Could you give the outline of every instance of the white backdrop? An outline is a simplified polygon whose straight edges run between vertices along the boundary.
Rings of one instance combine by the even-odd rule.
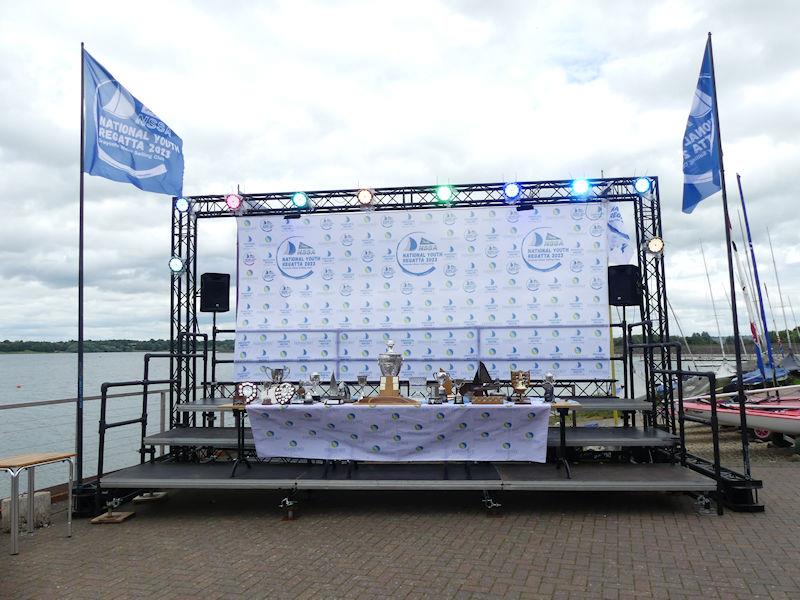
[[[548,371],[569,378],[610,378],[607,273],[607,207],[594,203],[577,205],[550,205],[519,213],[514,207],[497,207],[303,215],[300,219],[286,220],[281,217],[238,217],[238,292],[235,377],[239,380],[263,380],[266,367],[287,366],[292,379],[305,378],[315,370],[327,379],[333,371],[338,379],[355,380],[358,373],[378,378],[377,356],[391,337],[405,357],[403,376],[431,376],[441,366],[457,377],[471,377],[482,359],[495,377],[508,378],[510,369],[530,369],[536,378]]]

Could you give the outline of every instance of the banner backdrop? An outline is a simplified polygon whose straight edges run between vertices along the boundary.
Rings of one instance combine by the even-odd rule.
[[[549,371],[564,378],[610,378],[607,272],[607,213],[604,204],[542,206],[520,213],[513,207],[495,207],[304,215],[299,219],[286,220],[281,217],[238,217],[238,290],[235,376],[237,380],[264,380],[269,367],[288,366],[290,379],[303,379],[316,370],[325,380],[334,372],[339,380],[354,381],[359,373],[378,379],[377,358],[391,338],[405,358],[401,377],[431,376],[442,366],[454,377],[472,377],[481,359],[495,377],[508,378],[510,369],[530,369],[535,379]]]

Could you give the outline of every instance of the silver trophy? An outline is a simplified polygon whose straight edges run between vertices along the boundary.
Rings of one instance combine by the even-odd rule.
[[[283,382],[284,376],[288,376],[290,369],[287,367],[276,368],[272,368],[267,366],[262,366],[262,370],[265,374],[269,375],[271,379],[273,384],[278,384]]]
[[[394,345],[394,340],[387,340],[387,351],[379,354],[378,361],[379,367],[381,371],[381,375],[385,377],[396,377],[399,375],[403,360],[402,354],[393,351]]]
[[[544,401],[548,403],[552,403],[555,399],[555,393],[554,395],[555,385],[555,378],[553,374],[549,372],[545,374],[543,385],[544,393]]]

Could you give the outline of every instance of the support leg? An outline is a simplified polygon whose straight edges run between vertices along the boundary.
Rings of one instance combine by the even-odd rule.
[[[18,538],[19,534],[19,471],[11,471],[11,492],[10,501],[11,505],[10,514],[11,548],[11,554],[16,556],[19,552],[19,542]]]
[[[33,534],[35,530],[35,514],[34,516],[35,508],[35,466],[31,466],[27,468],[28,479],[27,518],[27,531],[29,534]]]
[[[67,519],[67,537],[72,537],[72,523],[73,501],[73,490],[74,468],[73,460],[69,457],[67,460],[69,472],[68,477],[68,496]]]

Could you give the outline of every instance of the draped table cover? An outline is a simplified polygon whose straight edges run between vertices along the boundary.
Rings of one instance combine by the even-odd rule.
[[[521,461],[545,462],[550,407],[542,401],[526,405],[457,405],[453,404],[409,406],[331,405],[248,405],[247,410],[258,456],[265,458],[276,457],[371,461]]]

